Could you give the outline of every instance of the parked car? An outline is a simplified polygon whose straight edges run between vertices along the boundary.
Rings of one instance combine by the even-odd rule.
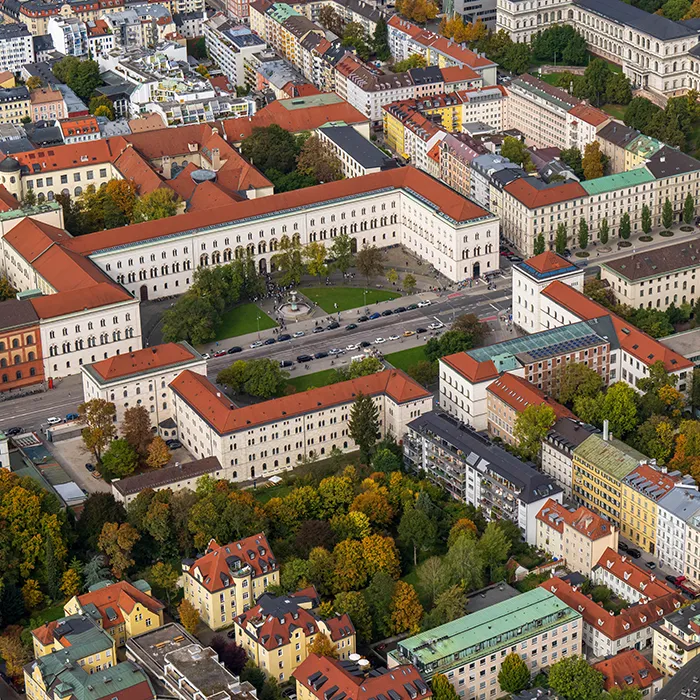
[[[182,448],[182,443],[178,440],[171,440],[167,446],[172,450]]]
[[[271,345],[276,343],[276,339],[274,338],[269,338],[264,341],[264,345]]]
[[[365,322],[369,320],[369,317],[365,315],[363,315],[358,318],[358,322]]]
[[[305,332],[303,331],[298,331],[294,332],[292,337],[295,338],[303,337],[305,334]]]
[[[357,324],[353,323],[349,323],[351,324],[346,325],[345,330],[347,331],[356,329],[358,327]]]
[[[70,421],[79,419],[79,414],[74,412],[66,414],[66,421]]]
[[[322,326],[316,326],[313,330],[313,332],[314,334],[322,332],[325,330]]]
[[[213,355],[213,357],[217,358],[218,357],[224,356],[228,353],[227,352],[226,350],[222,350],[215,352]]]
[[[418,304],[416,303],[412,303],[406,307],[408,311],[409,310],[415,310],[419,308]]]
[[[430,324],[429,324],[428,328],[431,330],[436,330],[441,329],[444,325],[441,321],[437,321]]]
[[[318,352],[313,355],[314,359],[320,359],[328,357],[329,353],[324,351],[320,351]]]
[[[48,417],[46,422],[50,425],[55,425],[59,424],[63,422],[63,419],[59,417]]]
[[[418,302],[417,306],[420,308],[426,307],[431,305],[432,302],[429,300],[423,300],[419,302]]]
[[[385,343],[386,341],[383,337],[379,337],[374,340],[374,344],[378,345],[381,344]]]
[[[3,432],[5,432],[8,436],[13,436],[18,435],[24,432],[24,429],[20,427],[13,427]]]
[[[378,312],[373,312],[369,317],[370,320],[373,320],[381,317],[381,314]]]
[[[618,545],[618,549],[623,552],[627,552],[629,551],[629,547],[626,543],[622,542],[619,542]]]
[[[651,570],[657,569],[656,568],[656,563],[650,561],[646,561],[648,562],[645,562],[645,566]]]
[[[279,362],[279,366],[282,368],[290,367],[294,365],[293,361],[289,360],[283,360]]]
[[[410,337],[414,335],[415,335],[415,331],[411,330],[405,330],[403,334],[404,337]]]
[[[381,312],[381,316],[385,317],[393,314],[393,312],[391,309],[387,309]]]
[[[340,327],[340,325],[337,321],[333,321],[327,325],[327,330],[332,330],[336,329]]]
[[[277,341],[279,342],[288,341],[292,339],[292,336],[289,334],[282,334],[277,337]]]
[[[416,333],[419,334],[426,333],[427,331],[427,329],[422,327],[420,327],[416,329]]]
[[[95,470],[95,466],[91,463],[87,463],[86,462],[85,467],[88,472],[94,472]]]
[[[210,354],[208,353],[203,353],[202,356],[203,359],[207,360],[211,358]]]
[[[353,351],[357,350],[359,346],[356,344],[350,344],[345,347],[346,351]]]
[[[340,354],[344,351],[338,348],[331,348],[328,352],[328,354],[332,356]]]
[[[368,341],[362,341],[359,343],[359,347],[361,348],[365,348],[371,346],[371,343]]]
[[[406,307],[400,306],[394,309],[394,313],[402,313],[406,311],[407,310]]]
[[[232,346],[227,352],[227,354],[234,354],[242,352],[242,347],[238,346]]]
[[[250,348],[253,349],[263,346],[263,341],[259,340],[258,341],[254,341],[254,342],[250,344]]]
[[[312,356],[308,354],[302,354],[297,357],[297,362],[300,364],[307,363],[313,360],[313,356]]]
[[[637,549],[631,548],[628,550],[628,554],[632,557],[636,559],[640,558],[641,556],[641,552]]]
[[[390,335],[388,338],[389,341],[394,341],[399,340],[399,336],[397,335]]]

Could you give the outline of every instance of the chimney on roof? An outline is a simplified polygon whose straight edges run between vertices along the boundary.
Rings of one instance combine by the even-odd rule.
[[[211,162],[212,170],[217,171],[220,169],[221,165],[220,155],[220,151],[217,147],[212,150],[212,155]]]
[[[607,442],[610,438],[611,437],[609,433],[609,422],[606,418],[603,423],[603,440]]]
[[[163,177],[168,180],[172,178],[172,163],[170,155],[164,155],[162,159],[162,167]]]

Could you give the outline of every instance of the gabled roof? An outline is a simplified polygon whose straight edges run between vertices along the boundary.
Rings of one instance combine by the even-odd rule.
[[[657,577],[652,571],[642,569],[632,562],[630,557],[622,555],[608,546],[593,570],[603,569],[623,583],[637,591],[645,598],[652,600],[676,592]]]
[[[539,181],[535,182],[535,178],[528,177],[516,179],[505,186],[504,190],[531,210],[541,207],[588,196],[586,190],[577,182],[556,183],[548,186],[542,186]]]
[[[399,404],[429,398],[431,394],[400,370],[386,370],[367,376],[331,385],[238,408],[204,376],[185,369],[170,385],[173,391],[186,402],[215,430],[221,435],[235,432],[271,422],[289,419],[325,408],[353,402],[359,393],[372,396],[385,394]]]
[[[493,361],[491,360],[480,362],[473,358],[465,352],[461,352],[443,357],[442,360],[468,379],[473,383],[477,383],[491,380],[496,378],[500,375]]]
[[[563,533],[565,523],[590,540],[594,541],[609,536],[616,528],[608,521],[582,505],[574,510],[569,510],[566,506],[549,498],[536,517],[548,526],[557,530],[560,534]]]
[[[486,390],[518,412],[522,412],[531,405],[547,405],[554,410],[557,419],[564,418],[577,418],[571,411],[547,395],[527,380],[511,373],[505,373],[490,385]]]
[[[574,267],[571,262],[567,260],[563,257],[551,251],[547,251],[526,260],[521,264],[531,268],[538,273],[543,274],[551,272],[560,272]]]
[[[590,105],[584,103],[580,103],[569,110],[569,114],[585,122],[597,127],[609,121],[611,117],[604,112]]]
[[[106,585],[97,584],[90,592],[76,597],[82,611],[99,621],[103,629],[107,630],[124,623],[124,613],[130,614],[137,605],[141,605],[149,611],[155,613],[159,612],[165,608],[163,603],[144,592],[141,588],[151,590],[146,581],[139,581],[140,588],[126,581],[122,581]]]
[[[610,657],[592,665],[592,667],[603,674],[605,691],[609,692],[614,688],[623,689],[634,687],[644,690],[657,681],[663,679],[663,675],[636,649],[630,649]]]
[[[128,353],[117,355],[90,365],[94,372],[105,381],[119,380],[153,370],[163,370],[202,358],[187,343],[166,343]]]

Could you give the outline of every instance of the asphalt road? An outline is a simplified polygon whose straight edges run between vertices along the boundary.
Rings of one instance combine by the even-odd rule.
[[[510,278],[500,281],[501,288],[496,290],[460,292],[438,299],[427,307],[361,323],[356,330],[345,331],[343,326],[356,321],[359,315],[354,310],[341,313],[341,328],[317,334],[307,333],[304,337],[273,345],[252,349],[246,346],[240,354],[210,359],[208,363],[208,376],[213,382],[218,372],[236,359],[248,359],[267,357],[277,360],[296,360],[297,355],[327,351],[332,347],[344,348],[349,344],[356,344],[364,340],[371,342],[378,337],[387,338],[392,335],[402,336],[404,331],[426,326],[438,319],[448,326],[455,317],[465,313],[473,313],[485,320],[511,311]],[[52,390],[45,393],[0,402],[0,430],[17,426],[28,430],[39,431],[49,416],[63,416],[74,411],[83,400],[81,376],[75,375],[64,379]],[[387,342],[379,346],[384,355],[424,343],[428,334],[391,342]],[[311,362],[308,371],[296,364],[291,376],[314,372],[330,367],[331,357]],[[236,343],[232,339],[221,344],[225,350]],[[260,333],[262,339],[272,337],[272,330]]]

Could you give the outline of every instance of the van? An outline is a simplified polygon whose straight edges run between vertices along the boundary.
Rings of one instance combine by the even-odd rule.
[[[364,359],[368,356],[363,354],[361,355],[357,355],[353,356],[350,358],[350,362],[360,362],[364,360]]]

